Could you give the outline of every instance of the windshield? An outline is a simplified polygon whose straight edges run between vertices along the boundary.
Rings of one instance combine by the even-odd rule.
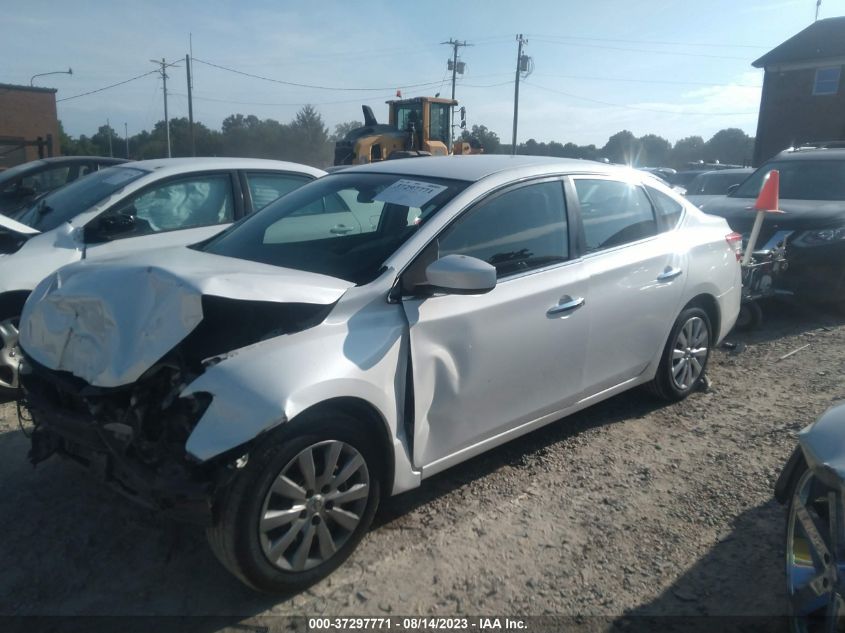
[[[384,261],[424,223],[466,186],[465,182],[387,174],[339,174],[321,178],[294,191],[238,223],[211,241],[197,247],[211,253],[332,276],[359,284],[367,283],[378,275]]]
[[[689,195],[697,194],[702,195],[724,195],[731,186],[742,182],[749,175],[746,173],[723,173],[717,172],[698,175],[689,185],[686,192]]]
[[[123,167],[109,167],[78,180],[41,198],[16,219],[22,223],[43,232],[51,230],[65,222],[69,222],[75,217],[149,172],[138,169]]]
[[[845,161],[837,160],[785,160],[771,162],[760,168],[745,181],[731,196],[741,198],[757,198],[765,177],[771,169],[779,170],[779,199],[824,200],[845,200]]]

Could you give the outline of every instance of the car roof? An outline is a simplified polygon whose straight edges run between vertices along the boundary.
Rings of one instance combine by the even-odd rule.
[[[845,149],[841,148],[800,148],[784,150],[767,161],[769,162],[773,161],[786,160],[845,160]]]
[[[700,173],[699,176],[705,176],[715,174],[749,174],[754,173],[755,169],[751,167],[745,168],[736,168],[722,169],[712,170]]]
[[[517,155],[490,155],[481,155],[407,158],[380,161],[372,164],[356,166],[341,171],[342,174],[354,173],[379,173],[459,180],[474,182],[497,173],[525,168],[534,168],[539,173],[544,171],[557,172],[567,172],[616,173],[630,168],[620,165],[610,165],[589,160]]]
[[[120,166],[134,168],[163,175],[171,175],[216,169],[246,169],[287,171],[307,174],[317,177],[324,175],[325,171],[307,165],[286,161],[264,159],[229,157],[187,157],[185,158],[169,158],[144,160],[127,163]]]

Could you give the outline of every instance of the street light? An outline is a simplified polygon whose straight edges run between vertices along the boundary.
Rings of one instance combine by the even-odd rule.
[[[35,78],[38,77],[57,74],[66,74],[73,75],[72,68],[69,67],[67,71],[57,71],[45,73],[37,74],[32,76],[30,82],[30,86],[33,87],[34,85],[33,83]]]

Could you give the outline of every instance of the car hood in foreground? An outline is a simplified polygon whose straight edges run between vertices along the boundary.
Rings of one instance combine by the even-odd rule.
[[[183,247],[119,258],[83,261],[64,267],[41,282],[26,303],[21,320],[20,343],[25,352],[38,363],[54,370],[66,371],[94,386],[114,387],[134,382],[195,330],[204,318],[204,306],[235,301],[249,307],[286,304],[329,306],[342,296],[352,283],[326,276],[210,254]],[[238,305],[222,311],[224,322],[215,324],[215,336],[233,336],[248,325]]]
[[[845,201],[803,200],[783,199],[778,203],[784,214],[771,214],[766,221],[783,230],[804,230],[829,227],[838,224],[845,224]],[[733,229],[742,232],[749,231],[756,215],[753,209],[754,199],[719,196],[698,204],[700,209],[707,213],[724,217]]]

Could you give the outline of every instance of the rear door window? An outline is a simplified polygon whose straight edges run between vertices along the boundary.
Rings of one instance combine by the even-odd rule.
[[[576,178],[574,182],[580,207],[585,240],[588,252],[593,252],[621,245],[654,236],[658,233],[657,224],[650,201],[641,187],[630,183],[610,179]]]
[[[277,199],[313,179],[305,176],[294,174],[262,172],[248,172],[246,176],[250,191],[254,211],[261,209]]]

